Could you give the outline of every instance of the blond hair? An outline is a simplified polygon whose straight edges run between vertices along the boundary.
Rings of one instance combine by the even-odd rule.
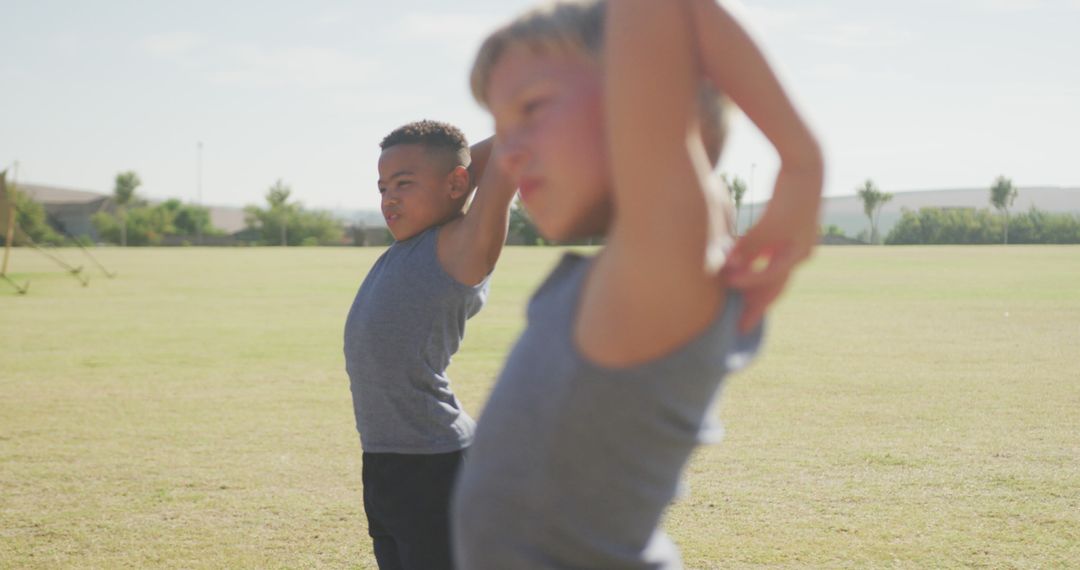
[[[483,42],[475,59],[470,75],[470,85],[474,98],[483,106],[488,107],[487,90],[492,70],[506,51],[514,45],[524,45],[535,53],[581,56],[600,64],[602,60],[604,24],[606,0],[559,0],[546,3],[532,9],[496,30]],[[726,133],[728,104],[726,98],[710,82],[704,81],[699,96],[699,112],[703,141],[710,161],[716,166]]]

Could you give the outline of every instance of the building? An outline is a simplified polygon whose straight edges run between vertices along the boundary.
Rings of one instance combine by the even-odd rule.
[[[68,189],[25,183],[19,183],[16,189],[44,207],[49,222],[60,231],[75,236],[87,236],[94,241],[98,241],[99,237],[91,221],[93,214],[103,211],[111,212],[115,209],[110,196],[88,191]]]

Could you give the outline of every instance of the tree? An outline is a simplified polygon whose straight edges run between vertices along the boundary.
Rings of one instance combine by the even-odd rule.
[[[1018,195],[1018,191],[1013,185],[1011,179],[1002,176],[998,176],[990,190],[990,200],[993,206],[1004,214],[1004,243],[1008,245],[1009,223],[1009,211]]]
[[[161,244],[167,235],[180,235],[193,236],[200,232],[207,235],[220,235],[222,231],[211,226],[209,220],[209,211],[204,207],[193,205],[186,205],[176,199],[171,199],[153,206],[141,204],[131,207],[127,207],[123,218],[104,212],[93,214],[92,221],[99,235],[106,241],[136,246]]]
[[[49,224],[46,212],[43,206],[15,188],[9,183],[9,195],[13,195],[14,199],[13,204],[16,214],[16,227],[20,230],[34,242],[41,244],[60,245],[64,244],[64,238]],[[13,245],[21,239],[16,236],[13,240]],[[6,219],[0,222],[0,226],[6,225]],[[5,237],[0,234],[0,240]]]
[[[831,224],[826,227],[821,227],[820,234],[822,235],[834,237],[846,237],[844,230],[837,225]]]
[[[522,204],[520,198],[515,198],[513,205],[510,212],[509,226],[508,231],[510,236],[517,236],[521,244],[532,246],[539,245],[543,245],[544,241],[535,225],[529,217]]]
[[[894,197],[891,193],[884,192],[877,188],[873,181],[868,179],[861,187],[857,188],[857,194],[863,204],[864,212],[867,216],[870,222],[870,231],[869,242],[872,244],[878,242],[878,218],[881,208]]]
[[[120,221],[121,246],[127,246],[127,207],[137,201],[135,191],[141,185],[141,181],[138,176],[134,171],[127,171],[117,174],[114,187],[114,199],[118,210]]]
[[[283,245],[325,245],[340,244],[342,235],[341,223],[327,212],[305,210],[299,202],[289,202],[291,188],[279,180],[268,189],[266,196],[267,208],[250,205],[245,208],[245,220],[250,231],[256,233],[260,236],[259,242],[265,245],[275,244]]]
[[[739,216],[741,209],[741,205],[745,194],[747,190],[747,186],[746,182],[736,175],[729,183],[726,175],[722,175],[725,184],[728,188],[735,207],[735,234],[738,235]]]
[[[190,236],[213,235],[220,235],[224,233],[211,225],[210,212],[208,208],[192,204],[183,204],[180,200],[170,199],[155,207],[161,208],[168,212],[175,234]]]
[[[280,245],[287,246],[287,228],[290,215],[293,205],[287,203],[288,199],[291,194],[291,188],[283,183],[282,179],[278,179],[273,186],[271,186],[266,195],[266,199],[270,209],[270,214],[277,222],[280,228]]]
[[[93,215],[91,219],[101,238],[111,242],[134,246],[157,245],[161,244],[165,235],[176,234],[176,229],[173,224],[173,214],[166,208],[160,205],[155,207],[136,207],[128,209],[122,218],[118,216],[112,216],[105,212],[99,212]]]

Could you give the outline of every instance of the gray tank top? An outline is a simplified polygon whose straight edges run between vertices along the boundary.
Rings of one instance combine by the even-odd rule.
[[[464,337],[466,320],[482,309],[488,292],[489,279],[474,287],[462,284],[445,272],[437,258],[436,247],[439,227],[434,227],[404,241],[394,242],[375,263],[360,286],[345,323],[344,348],[346,368],[350,381],[356,424],[364,451],[378,453],[435,454],[460,450],[471,444],[476,423],[464,410],[451,389],[446,370]]]
[[[455,552],[460,569],[681,568],[677,549],[659,527],[664,510],[677,494],[681,473],[696,445],[717,435],[710,411],[726,373],[744,366],[760,347],[761,328],[746,336],[737,333],[737,321],[743,304],[740,294],[730,291],[724,308],[704,332],[667,356],[627,369],[608,369],[584,360],[572,342],[574,318],[591,260],[569,253],[535,294],[528,307],[528,325],[510,355],[482,415],[475,440],[456,488],[453,513]]]

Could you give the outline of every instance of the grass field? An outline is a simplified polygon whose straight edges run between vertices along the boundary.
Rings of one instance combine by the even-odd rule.
[[[1053,568],[1080,567],[1080,248],[1074,247],[821,248],[773,313],[765,356],[728,385],[720,412],[729,433],[722,445],[701,449],[688,471],[690,494],[672,507],[666,524],[691,568],[802,567],[857,568]],[[0,288],[0,568],[309,568],[374,568],[361,505],[359,449],[341,351],[342,322],[356,288],[380,249],[119,249],[94,250],[119,276],[111,281],[96,273],[86,289],[31,250],[16,250],[9,273],[32,282],[28,297]],[[478,415],[502,359],[522,323],[525,299],[560,254],[555,249],[509,248],[500,264],[488,307],[474,320],[450,374],[467,409]],[[67,260],[87,263],[76,249],[59,251]]]

